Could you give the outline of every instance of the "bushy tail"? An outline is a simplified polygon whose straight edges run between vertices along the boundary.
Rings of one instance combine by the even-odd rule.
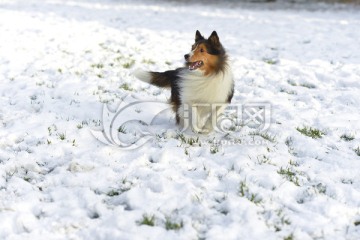
[[[140,69],[136,69],[133,73],[134,76],[140,80],[144,82],[146,82],[159,87],[170,87],[171,85],[171,81],[175,81],[177,77],[177,72],[178,71],[174,70],[163,72],[148,72]]]

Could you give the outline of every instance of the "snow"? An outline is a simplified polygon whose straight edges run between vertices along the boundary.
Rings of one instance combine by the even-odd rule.
[[[0,239],[360,239],[360,51],[358,47],[360,15],[349,7],[338,9],[325,4],[321,11],[301,9],[269,9],[191,4],[157,1],[62,1],[52,0],[0,1],[0,210]],[[243,105],[249,103],[271,103],[271,125],[262,137],[249,126],[242,126],[239,131],[198,135],[187,131],[181,136],[169,112],[158,115],[155,123],[149,126],[129,125],[119,137],[105,144],[99,140],[102,127],[107,131],[121,102],[154,101],[153,105],[147,102],[136,110],[143,117],[155,116],[169,97],[169,92],[136,80],[131,72],[137,68],[163,71],[182,66],[184,54],[189,51],[197,29],[207,36],[215,29],[229,54],[235,78],[235,92],[233,103]],[[145,144],[135,149],[125,149],[117,146],[120,140],[129,143],[137,140],[141,131],[153,137]],[[312,138],[299,132],[304,126],[322,131],[322,138]],[[145,217],[153,219],[153,226],[143,224]],[[118,131],[106,133],[116,137]],[[129,112],[126,117],[139,116]]]

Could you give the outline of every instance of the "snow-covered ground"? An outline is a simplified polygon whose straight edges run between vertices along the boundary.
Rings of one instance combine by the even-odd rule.
[[[247,9],[161,2],[121,1],[62,1],[58,0],[20,1],[0,0],[0,239],[360,239],[360,13],[352,10],[328,10],[324,11]],[[173,120],[163,116],[159,124],[150,125],[146,130],[156,132],[156,136],[143,146],[134,150],[128,150],[101,142],[94,137],[92,131],[101,129],[105,120],[102,115],[104,103],[114,110],[125,94],[136,100],[166,101],[170,93],[135,80],[130,71],[138,67],[154,70],[167,70],[182,66],[184,54],[189,51],[197,28],[207,36],[216,29],[231,58],[236,85],[233,104],[266,102],[271,104],[271,126],[266,132],[259,133],[245,125],[238,131],[197,136],[189,132],[180,134]],[[121,130],[120,138],[128,139],[134,136],[135,127]],[[135,109],[139,113],[146,109]],[[153,114],[157,111],[149,107]]]

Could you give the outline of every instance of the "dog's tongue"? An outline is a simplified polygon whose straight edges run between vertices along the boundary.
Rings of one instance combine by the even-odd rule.
[[[189,70],[194,70],[200,67],[201,65],[201,61],[198,61],[190,63],[189,68]]]

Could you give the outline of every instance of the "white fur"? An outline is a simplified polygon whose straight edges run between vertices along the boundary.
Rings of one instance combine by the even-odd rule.
[[[196,48],[197,50],[198,45],[196,45],[196,46],[189,54],[189,58],[190,58],[194,55]]]
[[[226,104],[228,97],[232,90],[233,84],[233,76],[230,68],[228,66],[223,73],[221,72],[215,75],[209,76],[204,76],[200,70],[191,71],[187,70],[184,70],[181,75],[182,81],[180,81],[180,94],[181,104],[187,104],[189,107],[197,104],[218,104],[216,103]],[[208,132],[212,130],[211,117],[211,111],[209,106],[205,107],[198,106],[200,107],[196,107],[196,116],[194,116],[190,116],[190,121],[193,121],[195,117],[196,126],[193,125],[194,130],[200,132]],[[222,113],[225,107],[222,107],[216,111],[217,116]],[[181,119],[183,117],[183,110],[181,106],[178,113]]]
[[[150,72],[145,71],[139,68],[135,69],[137,70],[134,70],[132,74],[137,78],[142,81],[148,83],[150,83],[152,77]]]
[[[228,96],[232,89],[233,83],[233,76],[231,71],[228,67],[224,71],[212,76],[204,76],[202,72],[199,70],[192,71],[188,70],[184,70],[181,75],[182,81],[180,81],[180,88],[181,102],[189,104],[204,103],[226,103]]]

